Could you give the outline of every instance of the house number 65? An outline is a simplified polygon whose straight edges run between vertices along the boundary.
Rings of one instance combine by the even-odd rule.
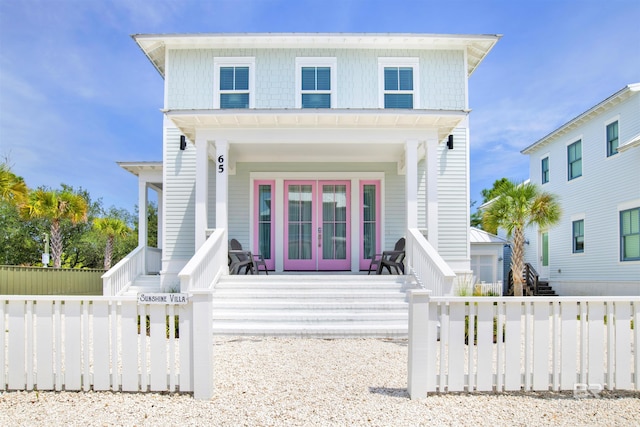
[[[222,155],[220,155],[217,160],[218,162],[218,173],[223,173],[224,171],[224,156]]]

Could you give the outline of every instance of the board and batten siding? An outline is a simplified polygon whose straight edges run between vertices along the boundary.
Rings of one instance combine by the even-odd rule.
[[[468,170],[469,161],[468,156],[468,133],[466,128],[460,127],[453,130],[454,140],[454,148],[450,150],[445,144],[439,144],[438,149],[439,160],[438,183],[438,214],[439,218],[438,243],[438,249],[441,256],[457,270],[469,268],[470,255],[469,238],[469,193]]]
[[[171,125],[169,121],[165,119],[164,136],[164,143],[163,176],[164,218],[163,259],[175,261],[183,260],[187,261],[193,256],[195,247],[195,204],[196,150],[194,145],[188,142],[187,147],[183,152],[179,148],[181,131]]]
[[[255,57],[255,108],[261,109],[278,108],[294,108],[296,92],[295,81],[295,57],[335,57],[337,61],[337,108],[378,108],[378,57],[417,57],[419,61],[420,77],[420,109],[447,109],[460,110],[466,108],[466,68],[463,50],[320,49],[235,49],[231,50],[209,49],[172,49],[168,51],[167,86],[167,109],[214,109],[214,61],[216,57]]]
[[[622,210],[640,206],[640,149],[635,147],[607,158],[605,133],[607,124],[616,118],[619,123],[619,140],[621,144],[640,134],[640,92],[614,107],[605,110],[587,122],[560,136],[530,154],[530,179],[543,190],[557,195],[562,207],[562,217],[559,223],[549,230],[549,278],[552,284],[573,281],[584,283],[599,282],[603,285],[615,282],[640,285],[640,261],[620,262],[620,206],[627,206]],[[567,175],[567,145],[582,139],[582,176],[569,181]],[[572,221],[584,218],[584,253],[573,253],[572,240]],[[527,248],[527,261],[538,266],[538,231],[534,228],[526,234],[531,244]],[[550,178],[548,183],[541,184],[541,159],[549,156]],[[592,286],[585,285],[585,294],[599,294]],[[571,293],[581,292],[572,285]]]

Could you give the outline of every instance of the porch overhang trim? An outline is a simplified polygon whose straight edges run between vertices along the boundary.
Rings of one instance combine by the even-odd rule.
[[[382,109],[340,110],[336,109],[326,110],[294,110],[286,109],[278,110],[164,110],[166,115],[191,141],[195,141],[196,129],[404,129],[437,131],[439,142],[443,142],[468,115],[471,110],[388,110]]]

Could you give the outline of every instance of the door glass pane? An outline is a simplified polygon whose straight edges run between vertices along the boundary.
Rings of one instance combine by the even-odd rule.
[[[311,255],[312,235],[312,185],[288,185],[288,210],[289,216],[288,233],[289,259],[312,259]]]
[[[543,266],[547,266],[549,265],[549,261],[548,240],[548,233],[542,233],[542,264]]]
[[[376,202],[376,186],[371,184],[363,185],[363,259],[370,259],[375,255],[376,241]]]
[[[259,185],[258,193],[259,192],[258,198],[259,210],[258,241],[259,253],[266,259],[271,259],[271,190],[272,192],[271,185]]]
[[[323,228],[322,232],[323,238],[323,259],[346,259],[346,196],[346,185],[323,185],[322,194],[323,210],[323,216],[322,220]]]

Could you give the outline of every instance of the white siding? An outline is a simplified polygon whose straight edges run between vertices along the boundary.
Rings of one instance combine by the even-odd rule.
[[[552,284],[564,281],[623,282],[637,285],[640,281],[640,262],[620,262],[619,206],[625,203],[640,207],[640,149],[636,147],[609,157],[606,156],[605,124],[615,117],[619,117],[619,135],[621,144],[640,133],[640,93],[613,107],[605,110],[592,119],[530,154],[530,179],[544,190],[557,195],[563,210],[562,218],[558,225],[549,230],[550,278]],[[567,145],[579,139],[582,140],[583,173],[581,177],[567,181]],[[585,248],[582,254],[572,254],[572,220],[584,215]],[[537,266],[537,231],[533,230],[527,236],[531,243],[527,249],[527,260]],[[540,168],[541,158],[548,154],[550,166],[550,181],[541,186]],[[571,293],[579,292],[574,285]]]
[[[179,150],[180,133],[178,129],[169,125],[165,125],[164,134],[164,158],[163,162],[164,184],[163,189],[164,205],[164,223],[163,258],[174,260],[187,260],[194,254],[195,238],[195,147],[189,142],[185,151]]]
[[[295,57],[337,57],[337,88],[338,108],[378,108],[378,57],[419,57],[421,109],[465,109],[466,89],[465,82],[466,76],[464,55],[462,51],[440,50],[424,51],[402,50],[289,49],[252,49],[218,50],[208,49],[170,50],[167,74],[168,100],[167,109],[212,109],[214,88],[214,57],[255,57],[256,86],[255,91],[255,108],[295,108]]]
[[[438,244],[439,252],[444,259],[449,262],[456,261],[457,265],[467,263],[470,258],[468,233],[469,221],[468,163],[467,128],[458,128],[453,131],[454,139],[454,148],[450,150],[445,144],[440,144],[438,149],[439,157],[438,186],[438,201],[439,229]]]

